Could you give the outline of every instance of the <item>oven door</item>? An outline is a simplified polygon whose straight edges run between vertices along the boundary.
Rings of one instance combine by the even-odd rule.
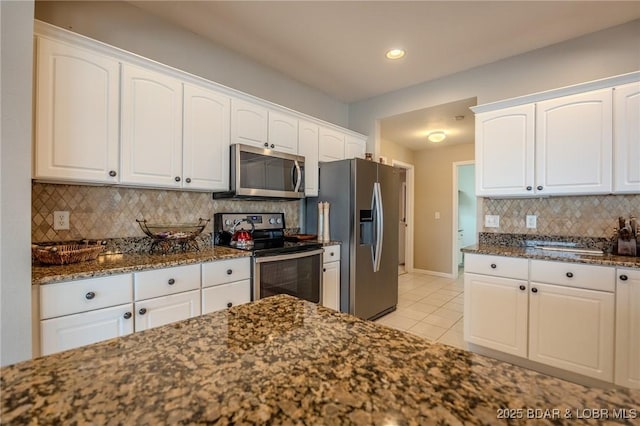
[[[254,257],[253,274],[253,301],[278,294],[286,294],[317,303],[322,303],[322,297],[323,249],[313,249],[315,250],[283,254],[277,254],[261,257]]]

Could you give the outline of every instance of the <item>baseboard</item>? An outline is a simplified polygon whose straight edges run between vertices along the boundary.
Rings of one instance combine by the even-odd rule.
[[[426,270],[420,269],[412,269],[410,272],[441,277],[454,279],[452,278],[454,278],[453,274]]]

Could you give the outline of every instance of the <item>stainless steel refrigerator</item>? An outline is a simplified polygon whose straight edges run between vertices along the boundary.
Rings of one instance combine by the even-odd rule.
[[[374,319],[396,309],[398,297],[398,238],[397,225],[399,218],[399,172],[392,167],[361,159],[353,159],[320,163],[319,196],[306,199],[306,229],[308,233],[315,233],[317,229],[318,209],[316,204],[320,201],[330,202],[330,238],[341,242],[340,287],[340,310],[365,319]]]

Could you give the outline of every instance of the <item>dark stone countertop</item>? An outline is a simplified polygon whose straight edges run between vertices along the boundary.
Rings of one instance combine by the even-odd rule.
[[[610,266],[640,269],[640,257],[611,255],[612,254],[605,254],[600,256],[567,252],[544,250],[538,249],[534,247],[512,246],[485,244],[478,244],[461,249],[464,253],[493,255],[553,261],[558,261],[606,266]]]
[[[226,259],[251,256],[251,253],[226,247],[215,246],[204,248],[198,251],[194,251],[164,255],[143,253],[111,254],[100,255],[95,261],[88,261],[65,265],[32,265],[32,285],[39,285],[65,281],[98,277],[168,267]]]
[[[640,416],[640,391],[589,388],[441,344],[429,342],[419,337],[283,295],[115,339],[20,363],[0,369],[0,423],[7,424],[346,424],[366,425],[487,424],[521,424],[520,420],[498,419],[502,409],[513,409],[507,416],[527,418],[545,410],[558,410],[555,419],[537,420],[535,424],[594,424],[584,418],[584,410],[608,410],[609,421],[630,424],[638,420],[613,419],[614,410],[625,410],[629,416]]]

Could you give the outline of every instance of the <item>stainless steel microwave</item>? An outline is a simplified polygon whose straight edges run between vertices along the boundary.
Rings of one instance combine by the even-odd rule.
[[[232,144],[230,148],[230,192],[213,193],[213,198],[266,198],[297,199],[304,198],[304,157],[251,146],[242,144]]]

